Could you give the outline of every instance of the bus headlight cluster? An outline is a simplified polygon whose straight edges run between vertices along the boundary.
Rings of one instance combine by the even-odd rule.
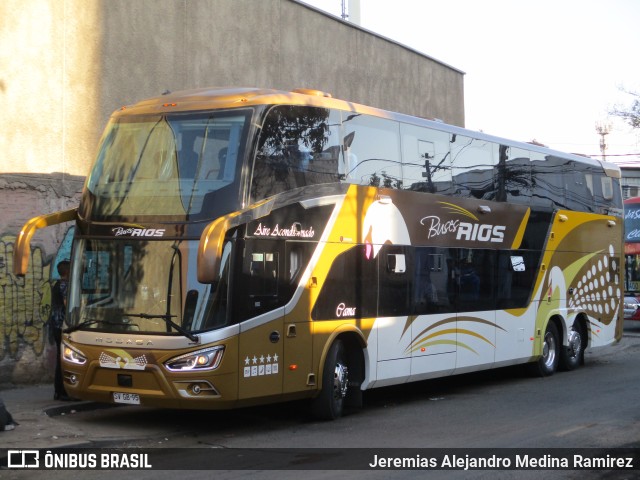
[[[211,370],[218,367],[222,358],[224,350],[224,346],[216,346],[199,350],[173,358],[165,362],[164,364],[167,369],[171,371]]]
[[[79,350],[63,342],[62,344],[63,350],[63,356],[64,360],[74,364],[81,365],[85,364],[87,360],[84,354]]]

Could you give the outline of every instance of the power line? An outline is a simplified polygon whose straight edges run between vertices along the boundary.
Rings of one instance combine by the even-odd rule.
[[[615,157],[634,156],[640,156],[640,153],[635,153],[615,154],[609,154],[609,153],[605,156],[610,157]],[[587,156],[594,157],[599,156],[602,154],[598,153],[600,154],[591,154]]]

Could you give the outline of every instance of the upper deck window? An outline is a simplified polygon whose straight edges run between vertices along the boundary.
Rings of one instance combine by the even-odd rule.
[[[340,181],[339,168],[342,158],[340,128],[341,122],[340,113],[328,109],[282,105],[272,108],[267,115],[261,131],[255,163],[251,187],[251,199],[255,201],[282,192],[305,186],[326,183],[335,183]]]
[[[246,141],[249,111],[235,111],[231,112],[211,112],[200,114],[120,117],[112,120],[105,131],[96,163],[87,181],[87,188],[95,197],[92,214],[96,216],[174,216],[183,217],[202,213],[210,209],[216,192],[224,190],[227,198],[238,198],[238,181],[242,154]]]
[[[325,183],[348,183],[396,189],[402,187],[402,175],[400,157],[399,123],[395,121],[351,112],[304,106],[279,105],[270,109],[265,119],[259,139],[251,185],[251,197],[252,201],[297,188]]]

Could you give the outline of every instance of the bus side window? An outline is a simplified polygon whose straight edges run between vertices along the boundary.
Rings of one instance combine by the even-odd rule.
[[[357,245],[338,255],[334,260],[312,310],[311,314],[312,320],[332,320],[338,318],[364,318],[376,316],[378,297],[378,262],[382,249],[376,257],[367,256],[367,250],[365,245]]]
[[[454,307],[449,303],[449,299],[453,295],[448,292],[448,270],[446,258],[447,249],[428,247],[419,247],[415,250],[414,261],[413,302],[412,314],[421,314],[441,312],[445,311],[452,312]]]
[[[317,243],[305,241],[288,241],[285,246],[286,256],[286,270],[283,276],[283,287],[279,293],[285,303],[289,301],[295,290],[312,256]]]
[[[565,183],[567,203],[568,208],[578,211],[595,212],[593,195],[592,176],[588,166],[572,161],[568,163],[568,167],[565,171]]]
[[[494,175],[497,163],[497,145],[488,141],[476,139],[459,135],[451,135],[451,159],[454,196],[491,200],[496,197]]]
[[[499,150],[497,170],[495,177],[497,185],[496,190],[496,200],[511,203],[525,205],[530,205],[534,184],[532,177],[530,157],[529,151],[522,149],[499,144]]]
[[[340,112],[328,109],[302,106],[279,105],[272,108],[267,115],[263,125],[254,162],[251,187],[252,202],[286,191],[310,185],[339,182],[340,128]]]
[[[345,142],[345,182],[362,185],[397,189],[402,188],[402,177],[400,149],[399,126],[398,122],[364,115],[348,115],[343,122],[345,138],[350,138],[349,142]]]
[[[450,137],[448,133],[407,124],[401,124],[402,158],[403,188],[408,190],[432,193],[445,193],[450,191],[452,185],[450,157]]]
[[[496,308],[502,309],[517,308],[525,308],[528,304],[533,291],[540,252],[525,250],[506,250],[497,252],[497,286],[496,284],[497,303]]]
[[[485,249],[458,249],[457,278],[457,312],[494,310],[496,301],[496,251]]]
[[[562,208],[566,208],[564,184],[565,160],[538,152],[530,151],[532,173],[532,177],[535,184],[534,194],[531,200],[532,207]]]
[[[255,252],[250,254],[249,281],[249,296],[254,302],[254,306],[257,308],[261,307],[263,299],[267,300],[271,297],[277,297],[278,293],[278,252]]]
[[[601,179],[602,183],[602,187],[603,197],[606,200],[612,200],[614,196],[613,193],[613,183],[611,177],[609,177],[603,176]]]
[[[611,214],[613,208],[621,202],[621,192],[618,178],[613,178],[608,176],[603,172],[594,172],[590,181],[595,202],[596,213],[603,214]]]
[[[390,316],[407,315],[411,312],[412,271],[413,259],[409,248],[398,246],[384,246],[377,255],[383,260],[379,262],[380,267],[379,278],[379,290],[381,294],[379,298],[378,316]]]

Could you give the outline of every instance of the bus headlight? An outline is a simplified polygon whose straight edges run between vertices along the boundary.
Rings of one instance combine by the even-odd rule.
[[[64,360],[74,364],[81,365],[85,364],[87,360],[84,354],[79,350],[63,342],[62,344],[63,352],[63,356]]]
[[[164,364],[167,369],[171,371],[211,370],[218,367],[222,358],[224,350],[224,346],[216,346],[199,350],[173,358],[165,362]]]

